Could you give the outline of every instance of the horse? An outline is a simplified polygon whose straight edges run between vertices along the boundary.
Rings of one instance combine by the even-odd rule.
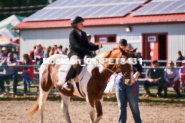
[[[115,48],[114,48],[110,51],[97,55],[95,58],[98,62],[98,66],[97,64],[88,64],[83,71],[82,77],[79,79],[80,81],[78,85],[75,83],[73,79],[71,79],[71,90],[69,91],[66,90],[61,88],[62,86],[65,82],[66,72],[62,72],[57,69],[59,69],[61,65],[56,63],[52,64],[42,64],[39,70],[39,90],[37,100],[35,104],[30,110],[27,114],[27,116],[31,116],[32,115],[38,110],[40,110],[40,122],[43,123],[43,113],[48,94],[53,87],[53,86],[60,92],[61,96],[61,107],[63,110],[64,115],[67,122],[67,123],[71,123],[71,120],[69,114],[69,108],[70,98],[85,98],[89,109],[90,122],[93,123],[98,123],[101,119],[103,115],[102,106],[103,98],[102,98],[105,88],[106,87],[108,78],[119,68],[117,67],[121,68],[122,73],[125,73],[124,78],[128,81],[126,82],[133,80],[133,77],[130,71],[132,71],[132,65],[128,64],[121,64],[117,61],[121,58],[125,58],[126,59],[131,58],[133,54],[137,49],[137,48],[131,50],[127,49],[123,46],[119,46]],[[55,54],[46,60],[50,62],[57,59],[58,58],[67,58],[67,56],[59,54]],[[106,59],[111,59],[110,61],[108,60],[103,62],[102,64],[101,58]],[[97,115],[95,118],[95,108],[96,110]],[[111,65],[110,63],[111,60]]]

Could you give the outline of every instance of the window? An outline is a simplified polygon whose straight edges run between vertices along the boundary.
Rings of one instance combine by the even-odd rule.
[[[95,35],[95,43],[101,42],[104,43],[116,43],[116,35]]]

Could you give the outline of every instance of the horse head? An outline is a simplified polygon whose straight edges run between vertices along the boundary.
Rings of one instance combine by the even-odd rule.
[[[129,58],[133,58],[134,51],[135,53],[137,49],[137,48],[131,50],[126,47],[122,46],[119,46],[110,51],[106,53],[105,52],[104,58],[107,58],[107,62],[105,62],[104,66],[106,66],[105,68],[109,69],[115,72],[120,71],[118,72],[122,72],[123,76],[123,79],[125,79],[125,84],[130,85],[132,84],[134,80],[133,75],[133,64],[137,62],[137,60],[135,59],[131,59]]]

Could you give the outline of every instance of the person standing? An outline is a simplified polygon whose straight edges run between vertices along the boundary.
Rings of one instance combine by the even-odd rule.
[[[178,51],[178,57],[177,61],[181,61],[185,59],[184,58],[181,52],[182,51]],[[182,65],[182,62],[176,62],[176,66],[179,67]]]
[[[127,103],[128,101],[130,106],[135,122],[136,123],[142,123],[140,116],[139,105],[138,106],[139,96],[139,87],[138,78],[140,75],[142,71],[142,67],[137,60],[137,64],[135,65],[133,65],[134,75],[133,75],[135,83],[132,85],[131,86],[124,84],[124,82],[122,78],[123,77],[118,74],[118,75],[115,80],[116,84],[116,96],[118,104],[119,110],[119,123],[126,123],[127,117]],[[128,47],[127,42],[125,39],[122,39],[119,44],[122,46]],[[136,58],[134,54],[133,57],[134,58]],[[120,71],[121,73],[121,68]],[[118,70],[117,71],[119,74]]]
[[[185,87],[185,60],[182,61],[182,66],[179,70],[179,79],[183,87],[184,85]]]
[[[59,44],[58,49],[59,54],[64,54],[63,47],[64,46],[60,45]]]
[[[59,54],[57,47],[57,45],[54,45],[51,50],[49,54],[49,56],[51,56],[55,54]]]
[[[31,50],[29,55],[32,60],[34,60],[34,52],[36,49],[36,44],[33,48],[33,50]]]
[[[44,52],[41,44],[38,44],[35,51],[34,50],[34,55],[35,61],[37,65],[41,65],[43,62]]]
[[[1,60],[2,58],[2,60],[6,58],[7,58],[8,54],[7,48],[5,47],[2,48],[2,53],[0,57]]]
[[[44,58],[48,58],[49,56],[49,54],[51,50],[51,46],[48,46],[48,47],[44,53]]]
[[[26,95],[27,91],[27,86],[30,85],[30,80],[34,78],[35,78],[34,69],[33,67],[24,67],[22,71],[23,71],[23,76],[24,88],[24,92]],[[23,57],[24,61],[20,64],[27,65],[31,65],[29,66],[33,65],[34,65],[34,64],[30,58],[28,54],[24,54]]]
[[[13,79],[13,89],[14,95],[17,91],[18,76],[17,71],[18,73],[18,69],[17,67],[13,67],[17,65],[17,62],[13,55],[13,53],[8,53],[8,57],[3,60],[0,65],[3,66],[1,65],[6,65],[9,67],[4,67],[5,71],[5,74],[1,75],[0,75],[1,91],[4,92],[5,92],[4,81],[9,79]]]
[[[68,49],[69,48],[65,48],[64,50],[64,54],[67,55]]]

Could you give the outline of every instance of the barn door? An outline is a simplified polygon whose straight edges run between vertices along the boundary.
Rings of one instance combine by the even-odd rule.
[[[144,35],[144,40],[143,45],[144,43],[143,48],[143,53],[144,59],[149,60],[158,60],[159,58],[159,52],[158,48],[159,50],[158,35]]]

